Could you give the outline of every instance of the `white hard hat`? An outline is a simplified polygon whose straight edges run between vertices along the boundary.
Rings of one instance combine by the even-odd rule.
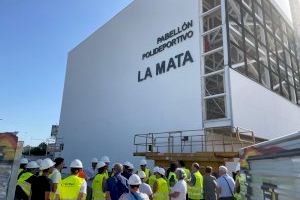
[[[128,184],[131,185],[138,185],[142,184],[141,180],[139,176],[135,174],[131,175],[128,181]]]
[[[41,166],[42,160],[43,159],[40,159],[36,160],[37,164]]]
[[[129,162],[128,169],[134,169],[134,166],[131,162],[130,164]]]
[[[20,160],[20,164],[28,164],[28,159],[27,158],[23,158]]]
[[[144,171],[140,170],[138,173],[138,176],[141,178],[146,178],[146,175]]]
[[[140,161],[140,165],[147,165],[147,161],[144,159],[143,159]]]
[[[129,166],[128,167],[132,164],[128,161],[126,161],[122,164],[125,166]]]
[[[103,162],[101,161],[100,161],[99,161],[96,167],[96,169],[102,168],[103,167],[107,165]]]
[[[98,159],[96,158],[94,158],[90,161],[93,163],[98,163]]]
[[[39,166],[36,161],[30,161],[27,165],[27,167],[25,168],[30,169],[38,169],[39,167]]]
[[[45,159],[41,162],[40,169],[41,170],[49,169],[50,168],[54,166],[55,164],[51,159],[47,158]]]
[[[159,168],[158,171],[158,173],[164,176],[165,176],[165,170],[163,168]]]
[[[153,169],[153,173],[158,173],[159,171],[159,167],[157,166],[156,165]]]
[[[108,156],[103,156],[101,159],[102,162],[106,163],[110,163],[110,160]]]
[[[76,159],[72,161],[70,165],[70,168],[83,168],[83,164],[82,163],[79,159]]]

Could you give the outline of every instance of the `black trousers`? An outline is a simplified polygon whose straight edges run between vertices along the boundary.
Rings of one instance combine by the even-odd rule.
[[[220,200],[234,200],[234,197],[222,197],[220,198],[218,199]]]

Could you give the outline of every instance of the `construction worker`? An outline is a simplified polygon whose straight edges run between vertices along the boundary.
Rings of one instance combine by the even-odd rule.
[[[133,167],[134,169],[133,163],[132,165],[129,161],[125,161],[127,162],[124,162],[123,167],[123,171],[122,176],[124,176],[128,181],[129,177],[133,174]]]
[[[199,200],[203,199],[203,177],[200,172],[200,165],[197,163],[193,163],[192,166],[191,180],[188,184],[188,198],[192,200]]]
[[[163,168],[159,168],[157,173],[156,174],[156,178],[157,178],[153,186],[153,200],[168,200],[169,198],[169,191],[168,184],[164,177],[165,177],[165,170]]]
[[[97,173],[94,178],[92,182],[92,199],[95,200],[105,200],[105,196],[106,196],[104,191],[105,187],[106,179],[106,173],[105,175],[106,169],[106,165],[104,162],[100,161],[99,161],[96,167]]]
[[[50,200],[51,185],[51,181],[48,177],[53,171],[55,163],[51,160],[51,159],[47,158],[43,160],[42,161],[40,165],[40,170],[42,173],[42,175],[37,177],[35,181],[33,182],[31,187],[32,191],[31,200]]]
[[[110,176],[113,176],[113,174],[109,174],[109,170],[110,160],[108,156],[102,156],[101,161],[105,163],[107,167],[106,170],[106,174],[105,172],[106,176],[107,180]]]
[[[170,194],[171,200],[186,200],[187,192],[187,184],[185,180],[186,176],[186,175],[185,171],[181,168],[180,168],[176,170],[176,174],[178,181],[174,186]]]
[[[185,181],[190,181],[191,177],[191,174],[189,169],[187,169],[184,161],[180,160],[178,163],[180,168],[182,168],[184,171],[186,175]]]
[[[177,167],[175,163],[171,163],[170,166],[170,168],[168,170],[167,179],[169,188],[172,189],[172,187],[176,184],[178,180],[177,181],[176,172],[175,174]]]
[[[146,178],[143,180],[147,183],[149,183],[149,178],[151,174],[150,175],[150,170],[151,169],[147,168],[147,161],[144,159],[143,158],[140,162],[140,168],[137,172],[137,175],[140,171],[144,171],[146,175]]]
[[[86,177],[87,183],[87,198],[85,199],[90,200],[92,199],[92,182],[94,178],[97,173],[97,171],[96,167],[98,163],[98,159],[97,158],[93,158],[91,161],[91,167],[85,170]]]
[[[156,180],[156,173],[157,173],[159,169],[160,168],[156,166],[156,167],[153,168],[153,173],[149,178],[149,184],[152,190],[153,190],[153,186]]]
[[[70,166],[71,170],[71,175],[61,181],[57,193],[59,197],[60,200],[84,200],[86,199],[87,189],[87,184],[85,180],[86,179],[81,178],[78,176],[80,171],[82,171],[83,167],[83,165],[81,161],[77,159],[76,159],[71,162]]]
[[[49,175],[49,179],[50,178],[52,183],[51,188],[50,198],[51,200],[55,200],[56,198],[56,193],[58,186],[60,183],[62,179],[61,176],[61,172],[64,167],[64,159],[60,157],[59,157],[54,160],[55,164],[53,172]]]
[[[20,176],[17,181],[17,184],[15,194],[15,199],[18,200],[27,200],[30,198],[31,194],[31,186],[34,181],[35,181],[36,177],[36,173],[38,172],[39,166],[35,161],[32,161],[27,164],[26,169]]]
[[[28,163],[28,159],[26,158],[22,158],[20,161],[20,167],[18,171],[18,175],[17,173],[19,179],[20,174],[24,171],[26,171],[26,167]]]
[[[140,171],[139,170],[138,175],[140,178],[142,182],[139,188],[141,193],[144,193],[148,195],[149,199],[153,200],[152,199],[153,193],[151,188],[146,182],[145,184],[146,174],[144,171]]]
[[[139,190],[140,186],[142,183],[142,182],[139,176],[135,174],[134,174],[130,176],[128,182],[130,188],[128,193],[122,195],[119,199],[120,200],[149,200],[149,196],[148,198],[147,194],[143,193]]]

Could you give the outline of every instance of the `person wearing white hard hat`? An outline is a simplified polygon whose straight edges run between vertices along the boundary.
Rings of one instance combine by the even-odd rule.
[[[139,170],[138,175],[140,178],[142,182],[139,189],[141,190],[139,191],[148,195],[149,199],[152,199],[153,192],[150,186],[150,184],[149,186],[146,182],[145,184],[146,174],[144,171],[140,171]]]
[[[49,179],[50,177],[52,183],[51,186],[51,191],[50,196],[51,200],[55,200],[56,198],[56,193],[58,186],[60,183],[62,179],[61,176],[61,172],[64,167],[64,159],[62,157],[58,157],[54,160],[55,164],[54,169],[52,173],[49,175]]]
[[[30,198],[31,192],[31,186],[37,177],[36,176],[37,172],[38,174],[39,165],[34,161],[32,161],[28,163],[26,167],[26,171],[23,171],[25,172],[21,174],[17,181],[17,184],[15,194],[15,199],[18,200],[26,200]]]
[[[86,178],[87,182],[87,198],[85,199],[90,200],[92,199],[92,182],[94,178],[97,173],[97,171],[96,167],[98,163],[98,159],[97,158],[93,158],[91,161],[91,167],[87,168],[85,171]]]
[[[144,159],[143,158],[140,162],[140,168],[137,172],[137,175],[139,171],[144,171],[146,175],[145,182],[148,183],[149,183],[149,178],[151,175],[150,170],[151,169],[147,168],[147,161]]]
[[[35,181],[33,182],[32,187],[31,200],[48,200],[50,199],[51,185],[51,181],[48,177],[53,171],[55,164],[51,159],[47,158],[43,160],[42,161],[40,165],[40,170],[42,173],[42,175],[37,177]]]
[[[158,172],[159,168],[159,166],[158,168],[157,166],[153,168],[152,173],[153,173],[149,178],[149,184],[152,190],[153,190],[153,186],[156,180],[156,173]]]
[[[18,179],[21,173],[26,171],[26,167],[28,163],[28,159],[26,158],[22,158],[20,161],[20,167],[18,171],[18,175],[17,173],[18,177]]]
[[[56,192],[60,200],[66,200],[73,199],[80,200],[84,200],[86,199],[87,189],[87,184],[84,178],[80,178],[79,175],[80,173],[83,169],[83,165],[81,161],[77,159],[76,159],[71,162],[70,166],[71,170],[71,175],[64,179],[63,179],[59,185],[58,191]]]
[[[171,193],[170,194],[171,200],[186,200],[187,192],[187,184],[185,180],[186,176],[187,176],[185,170],[181,168],[178,168],[175,172],[177,180],[178,180],[177,182],[172,189]]]
[[[159,168],[157,173],[156,174],[156,178],[157,178],[153,186],[153,200],[168,200],[169,198],[169,190],[167,181],[165,179],[165,170],[163,168]]]
[[[106,165],[104,162],[100,161],[99,161],[96,167],[97,173],[92,182],[92,199],[95,200],[104,200],[106,195],[105,194],[104,190],[105,188],[105,184],[107,179],[106,178],[105,171],[106,173]]]
[[[126,161],[125,163],[124,161],[123,167],[124,167],[122,175],[123,176],[128,180],[131,175],[133,174],[133,170],[134,168],[133,164],[128,161]]]
[[[139,176],[135,174],[134,174],[130,176],[128,182],[130,188],[128,193],[122,195],[119,200],[149,200],[149,198],[147,194],[141,192],[139,188],[142,183],[142,182]]]
[[[108,156],[102,156],[101,159],[101,161],[105,163],[107,167],[106,170],[105,175],[106,173],[106,177],[108,180],[109,176],[113,176],[112,171],[110,175],[109,170],[110,160]]]

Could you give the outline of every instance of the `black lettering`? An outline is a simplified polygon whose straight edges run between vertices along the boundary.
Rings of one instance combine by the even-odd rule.
[[[145,79],[141,79],[141,73],[142,72],[138,71],[138,82],[141,82]]]
[[[182,65],[183,66],[185,66],[186,63],[189,62],[193,63],[194,62],[192,57],[189,51],[186,51]]]
[[[156,74],[157,76],[163,73],[165,73],[165,61],[162,61],[161,64],[159,63],[156,64]]]
[[[168,65],[167,72],[172,68],[176,69],[176,65],[173,58],[170,58]]]
[[[150,67],[148,67],[146,71],[145,77],[144,79],[145,81],[148,77],[151,78],[152,78],[152,75]]]
[[[178,67],[181,67],[181,57],[185,54],[183,53],[180,54],[175,56],[176,59],[177,57],[177,62],[178,64],[177,63]]]

